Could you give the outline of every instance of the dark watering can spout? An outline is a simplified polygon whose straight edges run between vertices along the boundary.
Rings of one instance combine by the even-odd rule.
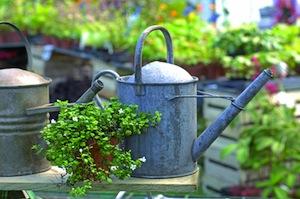
[[[194,142],[192,146],[192,159],[196,162],[207,149],[223,131],[230,123],[244,108],[253,98],[271,77],[273,76],[271,71],[267,69],[262,72],[243,92],[239,95],[223,113],[201,134]]]
[[[120,77],[119,76],[116,72],[109,70],[104,70],[98,73],[97,73],[93,79],[91,87],[74,103],[69,103],[69,107],[75,104],[88,103],[92,102],[94,99],[99,107],[103,109],[103,106],[99,97],[97,94],[104,88],[103,82],[99,80],[100,76],[107,74],[112,76],[116,78]],[[33,115],[42,113],[53,112],[58,112],[60,109],[60,107],[55,105],[53,103],[51,104],[46,104],[39,106],[25,109],[26,115]]]

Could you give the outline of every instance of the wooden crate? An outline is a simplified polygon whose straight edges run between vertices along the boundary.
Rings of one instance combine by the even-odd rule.
[[[237,120],[233,121],[231,125],[226,128],[223,132],[208,149],[204,154],[204,174],[202,180],[203,191],[210,195],[219,195],[222,188],[228,187],[233,185],[244,184],[251,185],[260,180],[267,177],[269,172],[268,168],[262,168],[258,171],[246,170],[241,169],[239,164],[236,159],[234,153],[223,159],[219,158],[223,148],[231,144],[235,143],[243,129],[248,125],[250,125],[250,120],[246,110],[246,111],[240,113]],[[209,125],[213,121],[229,106],[231,102],[220,99],[204,99],[203,108],[203,115],[206,120],[206,124]],[[296,118],[300,118],[300,90],[288,90],[287,92],[289,97],[294,99],[296,103]],[[224,90],[206,89],[205,92],[207,92],[218,95],[227,95],[235,97],[240,94],[235,90]]]
[[[216,195],[220,193],[222,188],[228,187],[234,185],[253,185],[257,182],[268,177],[269,168],[265,167],[260,169],[256,171],[242,169],[236,159],[234,153],[230,155],[223,159],[220,158],[221,151],[224,147],[234,143],[235,141],[231,139],[222,136],[217,138],[215,142],[208,148],[204,155],[204,174],[202,180],[203,189],[206,193]]]

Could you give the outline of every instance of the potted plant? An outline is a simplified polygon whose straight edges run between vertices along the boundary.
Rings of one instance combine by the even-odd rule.
[[[261,66],[260,72],[274,64],[284,60],[269,59],[274,52],[278,54],[282,52],[284,48],[283,45],[284,44],[283,39],[275,34],[270,30],[261,31],[256,24],[245,24],[238,27],[229,27],[218,34],[218,39],[214,45],[226,50],[226,55],[222,58],[221,62],[227,70],[226,76],[230,78],[237,78],[250,79],[254,74],[252,69],[254,68],[254,63],[251,61],[252,57],[258,57],[258,53],[271,53],[268,59],[269,62]],[[267,55],[269,54],[262,54]]]
[[[292,105],[290,96],[289,98],[283,91],[271,96],[263,89],[247,107],[251,123],[250,125],[246,126],[240,135],[236,143],[226,146],[222,151],[223,158],[234,152],[237,160],[241,165],[241,169],[254,171],[251,174],[258,173],[255,184],[258,188],[263,189],[262,194],[263,197],[285,198],[298,198],[300,195],[297,189],[299,181],[300,167],[299,159],[300,149],[298,141],[300,139],[299,128],[299,123],[295,116],[295,109]],[[268,88],[274,87],[274,85],[268,85]],[[269,172],[260,172],[261,169]],[[276,92],[277,88],[271,90]]]
[[[147,157],[141,157],[138,159],[132,159],[130,151],[125,151],[123,143],[123,137],[135,134],[140,134],[146,131],[148,127],[155,127],[160,120],[161,113],[155,112],[153,115],[149,112],[138,112],[138,105],[128,105],[120,103],[117,98],[111,98],[110,103],[104,103],[104,111],[93,103],[83,104],[76,104],[70,107],[66,101],[59,101],[55,103],[60,107],[60,112],[57,121],[53,121],[45,127],[41,133],[48,145],[48,148],[42,148],[36,145],[32,148],[44,153],[49,161],[54,165],[65,169],[67,174],[71,174],[68,178],[68,184],[72,186],[71,195],[73,196],[84,195],[92,186],[93,182],[100,181],[105,181],[112,183],[111,174],[119,178],[123,179],[130,176],[132,171],[140,167]],[[82,186],[75,184],[79,182],[83,182]]]

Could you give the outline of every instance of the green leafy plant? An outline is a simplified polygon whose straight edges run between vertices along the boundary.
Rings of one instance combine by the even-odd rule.
[[[295,108],[288,107],[286,104],[276,103],[275,104],[270,102],[270,97],[265,90],[262,90],[247,107],[247,112],[249,114],[251,125],[245,127],[236,143],[229,145],[223,149],[221,155],[223,158],[234,152],[238,161],[243,169],[250,169],[256,171],[262,168],[268,168],[269,172],[266,178],[262,178],[256,185],[258,187],[263,188],[262,196],[267,197],[271,196],[277,198],[300,197],[300,192],[296,189],[300,171],[300,146],[298,142],[300,138],[300,127],[299,123],[295,117]],[[284,95],[283,99],[287,101],[288,97],[282,92],[278,95]]]
[[[123,179],[130,176],[133,170],[139,168],[146,159],[143,156],[136,160],[132,159],[130,151],[125,151],[122,138],[135,134],[140,134],[145,131],[150,127],[155,127],[161,119],[161,114],[156,111],[153,115],[149,112],[138,112],[138,105],[127,105],[119,102],[117,98],[111,98],[110,103],[104,103],[104,111],[93,103],[85,104],[76,104],[70,107],[66,101],[59,101],[55,104],[61,107],[57,122],[53,121],[41,131],[49,148],[42,148],[36,145],[32,148],[44,153],[49,161],[54,165],[65,169],[67,174],[70,174],[67,183],[73,187],[70,193],[73,196],[83,195],[91,188],[94,181],[105,181],[112,183],[111,174],[119,178]],[[83,182],[83,185],[77,185],[78,182]]]
[[[156,23],[166,28],[169,32],[171,36],[173,44],[174,54],[174,61],[176,65],[183,66],[192,66],[201,63],[205,65],[216,62],[219,62],[226,52],[220,48],[214,46],[215,41],[217,33],[215,29],[211,25],[204,21],[198,18],[194,19],[190,19],[186,17],[187,18],[178,18],[168,22],[163,21]],[[165,60],[167,55],[165,41],[163,35],[159,30],[150,34],[145,41],[145,44],[143,48],[143,56],[146,60],[150,61],[159,60]],[[138,20],[131,26],[133,26],[128,43],[132,46],[136,44],[138,37],[138,33],[140,33],[147,28],[145,22]],[[131,52],[133,55],[135,47],[127,48],[132,50]]]
[[[283,28],[275,27],[270,30],[259,30],[256,24],[245,24],[235,28],[230,27],[219,33],[217,41],[215,45],[221,48],[226,49],[227,53],[221,60],[224,66],[227,70],[226,76],[232,78],[243,78],[250,79],[254,74],[253,69],[255,65],[251,61],[252,57],[257,57],[261,63],[260,72],[269,67],[284,62],[289,65],[289,69],[293,69],[298,62],[299,64],[299,53],[290,47],[292,44],[291,40],[284,36],[279,30],[286,30],[288,35],[295,36],[294,38],[297,38],[294,29]]]
[[[282,48],[280,43],[280,39],[278,38],[268,30],[264,31],[259,30],[258,26],[255,24],[244,24],[237,27],[229,27],[223,30],[219,33],[218,38],[215,45],[220,47],[226,49],[228,56],[247,55],[251,54],[255,52],[264,51],[279,50]]]

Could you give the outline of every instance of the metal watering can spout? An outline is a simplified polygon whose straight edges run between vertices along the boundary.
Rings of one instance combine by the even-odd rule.
[[[118,78],[119,76],[115,71],[109,70],[104,70],[98,73],[97,73],[93,79],[91,86],[75,103],[69,103],[69,107],[75,104],[85,103],[89,103],[95,100],[97,105],[101,108],[103,109],[103,106],[99,97],[97,94],[104,88],[103,82],[98,79],[103,75],[110,75],[114,77],[114,78]],[[52,103],[53,104],[45,104],[40,106],[29,108],[28,107],[25,111],[26,115],[32,115],[36,114],[52,112],[56,112],[60,111],[60,107],[56,106]]]
[[[192,146],[192,159],[196,162],[207,149],[223,131],[230,123],[244,108],[253,98],[265,84],[273,75],[269,69],[266,69],[234,100],[232,102],[230,106],[223,112],[221,114],[209,127],[205,129],[201,135],[195,140]]]

